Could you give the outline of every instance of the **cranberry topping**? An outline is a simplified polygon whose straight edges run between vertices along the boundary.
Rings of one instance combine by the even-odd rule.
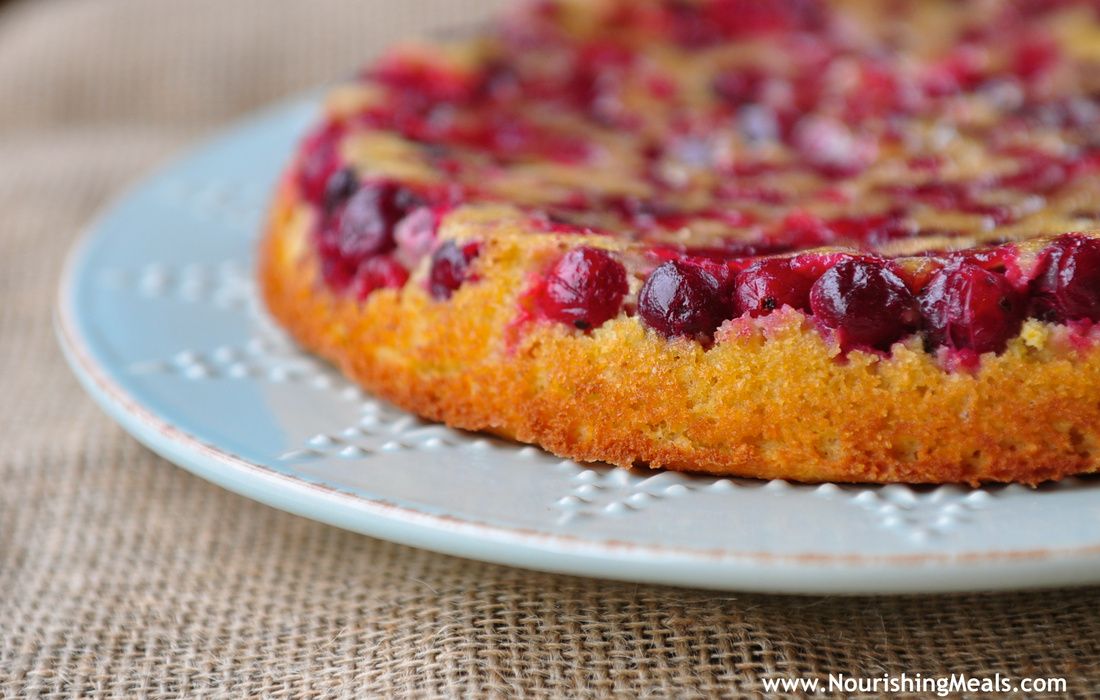
[[[365,260],[359,267],[351,283],[350,290],[354,297],[362,301],[376,289],[401,287],[407,282],[409,275],[408,271],[399,263],[390,256],[379,256]]]
[[[877,144],[867,136],[854,133],[847,125],[827,117],[812,116],[803,118],[798,124],[793,135],[794,145],[809,165],[824,175],[831,177],[848,177],[857,174],[869,165],[875,157],[878,150]]]
[[[471,279],[470,266],[480,253],[480,243],[473,241],[462,244],[447,240],[433,253],[428,279],[428,291],[435,300],[447,300],[467,279]]]
[[[842,349],[847,350],[858,347],[886,350],[895,342],[916,328],[918,317],[916,302],[903,280],[881,261],[869,259],[847,258],[828,269],[813,285],[810,295],[810,303],[813,314],[823,326],[835,331]]]
[[[337,207],[343,204],[355,193],[359,186],[359,180],[353,168],[345,167],[334,172],[329,178],[325,185],[323,202],[325,211],[330,212]]]
[[[391,251],[394,246],[394,227],[408,212],[422,202],[418,195],[404,187],[388,182],[368,182],[363,185],[342,204],[337,206],[321,220],[317,233],[318,246],[322,261],[322,268],[326,281],[337,290],[342,290],[351,282],[360,266],[373,257]]]
[[[1041,257],[1037,275],[1031,286],[1034,312],[1039,318],[1061,322],[1084,319],[1100,322],[1100,240],[1077,234],[1068,234],[1060,237],[1044,250]]]
[[[394,228],[394,239],[397,250],[396,254],[402,262],[411,267],[415,265],[421,258],[429,253],[434,244],[443,210],[427,206],[420,206],[413,210],[396,224]]]
[[[479,75],[473,75],[439,61],[427,60],[423,57],[394,54],[383,59],[366,77],[400,91],[407,96],[416,96],[427,101],[450,102],[461,102],[468,101],[477,94],[480,85]]]
[[[340,167],[339,142],[345,131],[344,125],[340,122],[327,122],[307,136],[303,142],[297,175],[297,183],[305,199],[312,203],[321,203],[324,199],[329,180]]]
[[[1024,315],[1024,300],[1003,276],[974,265],[965,264],[944,268],[933,275],[919,297],[926,337],[930,344],[946,346],[954,350],[970,350],[979,353],[1003,351],[1008,340],[1019,332]]]
[[[671,260],[657,267],[650,275],[640,291],[638,305],[639,314],[646,324],[666,337],[706,335],[711,334],[724,320],[732,315],[724,298],[720,282],[708,271],[697,265],[677,260]]]
[[[572,325],[581,330],[588,330],[599,326],[617,315],[628,288],[625,268],[607,251],[582,246],[569,251],[554,264],[540,288],[536,302],[538,309],[545,317]]]
[[[812,29],[824,22],[821,3],[814,0],[774,0],[770,2],[760,2],[756,0],[713,0],[702,3],[679,0],[667,0],[668,23],[677,41],[685,46],[707,46],[729,39],[785,30]]]
[[[393,233],[395,225],[414,207],[421,203],[417,195],[401,187],[388,183],[366,185],[355,192],[348,200],[339,217],[339,250],[344,257],[353,260],[358,260],[390,250],[394,245]]]
[[[737,309],[754,317],[766,315],[783,306],[789,306],[795,309],[804,311],[809,309],[809,293],[814,280],[792,269],[790,261],[785,259],[765,259],[757,262],[739,273],[736,280],[735,297]]]

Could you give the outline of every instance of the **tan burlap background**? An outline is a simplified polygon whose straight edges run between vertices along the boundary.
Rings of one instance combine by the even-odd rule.
[[[1100,590],[892,599],[813,599],[709,593],[558,577],[463,561],[369,539],[281,513],[210,486],[140,448],[84,397],[56,351],[49,316],[62,253],[95,210],[154,165],[245,111],[347,71],[388,39],[420,29],[475,22],[490,3],[456,0],[19,0],[0,4],[0,459],[0,696],[176,697],[202,695],[290,697],[532,695],[713,696],[760,693],[762,678],[787,675],[947,673],[1067,676],[1078,696],[1100,687]]]

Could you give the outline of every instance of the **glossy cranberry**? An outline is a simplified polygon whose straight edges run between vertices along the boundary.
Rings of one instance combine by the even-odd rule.
[[[360,261],[370,256],[387,252],[394,247],[394,226],[413,208],[421,203],[416,195],[403,187],[389,183],[369,183],[356,191],[347,201],[339,216],[338,235],[338,246],[341,256],[350,261]]]
[[[955,350],[971,350],[978,353],[1002,351],[1008,340],[1019,332],[1024,315],[1024,301],[1003,276],[975,265],[965,264],[944,268],[935,273],[918,297],[926,336],[930,344],[946,346]]]
[[[835,331],[843,350],[862,347],[884,350],[915,328],[919,317],[915,300],[902,279],[879,261],[867,259],[849,258],[839,262],[824,273],[813,285],[810,295],[811,311],[820,324]]]
[[[447,300],[470,276],[470,266],[480,253],[480,243],[473,241],[461,244],[448,240],[438,247],[432,256],[428,279],[428,289],[432,297],[437,300]]]
[[[344,133],[344,125],[339,122],[330,122],[323,125],[307,136],[302,145],[297,175],[297,182],[304,198],[311,203],[319,204],[323,202],[329,180],[340,167],[339,142]]]
[[[350,285],[350,292],[359,300],[363,300],[376,290],[384,288],[395,288],[403,286],[408,281],[409,273],[401,264],[389,256],[380,256],[366,259],[359,267]]]
[[[809,309],[809,292],[814,280],[792,269],[788,259],[765,259],[757,262],[739,273],[736,279],[735,300],[738,311],[754,317],[766,315],[784,306],[804,311]]]
[[[610,253],[599,249],[583,247],[571,250],[561,257],[552,267],[539,291],[536,303],[539,310],[545,317],[572,325],[584,331],[597,327],[618,314],[628,287],[625,268]]]
[[[1041,318],[1060,322],[1084,319],[1100,322],[1100,240],[1077,234],[1067,234],[1059,238],[1044,250],[1041,256],[1037,277],[1032,281],[1031,290],[1035,314]]]
[[[660,265],[650,274],[639,294],[638,309],[640,316],[647,325],[666,337],[703,335],[712,333],[724,320],[732,315],[722,292],[720,283],[711,273],[699,266],[676,260],[671,260]]]

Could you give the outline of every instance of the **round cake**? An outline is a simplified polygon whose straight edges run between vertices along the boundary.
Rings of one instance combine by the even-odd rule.
[[[535,444],[564,457],[621,465],[803,481],[943,483],[1038,482],[1100,469],[1100,3],[1067,1],[555,0],[526,5],[460,42],[398,46],[328,97],[320,123],[306,136],[279,189],[262,246],[258,275],[270,313],[304,346],[329,360],[365,389],[425,418]]]

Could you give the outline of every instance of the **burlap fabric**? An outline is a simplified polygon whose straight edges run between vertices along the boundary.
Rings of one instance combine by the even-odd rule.
[[[62,253],[95,211],[129,182],[195,138],[253,107],[345,72],[392,37],[420,29],[472,24],[491,3],[454,0],[233,0],[28,0],[0,4],[0,425],[4,439],[0,460],[0,695],[64,697],[270,696],[274,697],[596,695],[691,697],[760,694],[764,677],[881,673],[1064,676],[1077,696],[1100,687],[1100,590],[892,599],[833,599],[720,594],[552,576],[464,561],[362,537],[278,512],[210,486],[140,448],[84,397],[56,351],[49,317]]]

